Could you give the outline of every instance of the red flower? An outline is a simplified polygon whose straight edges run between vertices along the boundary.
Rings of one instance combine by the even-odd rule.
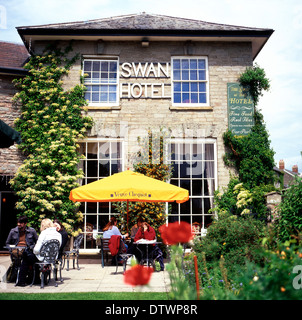
[[[125,283],[133,286],[142,285],[147,285],[150,280],[151,276],[153,272],[153,268],[149,267],[145,267],[141,265],[135,265],[124,273],[124,281]]]
[[[172,245],[180,243],[186,243],[193,239],[194,235],[194,234],[191,229],[191,225],[187,222],[181,221],[180,223],[176,222],[172,223],[170,223],[167,225],[162,225],[159,229],[162,238],[164,243],[168,245]]]

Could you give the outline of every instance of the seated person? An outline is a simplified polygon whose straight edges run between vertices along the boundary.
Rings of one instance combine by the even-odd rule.
[[[154,228],[150,226],[147,222],[143,222],[141,226],[137,232],[134,239],[135,242],[141,239],[151,240],[155,240],[156,238],[156,234]],[[157,245],[158,244],[154,244],[152,245],[153,249],[151,253],[155,260],[158,256],[158,260],[160,264],[161,270],[162,272],[164,269],[163,255],[160,249]],[[136,255],[137,261],[141,261],[142,256],[138,257]]]
[[[61,246],[59,252],[59,257],[58,255],[59,260],[61,257],[62,259],[63,251],[68,241],[68,234],[63,225],[58,219],[54,219],[53,224],[54,222],[54,227],[56,227],[57,232],[59,232],[60,233],[62,237],[62,241]]]
[[[140,229],[143,222],[142,216],[141,218],[140,216],[137,220],[137,222],[131,229],[130,237],[134,240],[136,234],[139,229]]]
[[[122,235],[116,225],[117,225],[117,221],[115,217],[111,217],[110,221],[109,221],[103,229],[103,238],[111,238],[112,235],[118,235],[122,237],[122,239],[125,239],[130,234],[126,233],[125,235]],[[116,257],[115,255],[112,260],[112,264],[114,265],[116,260],[115,261]],[[126,250],[128,249],[128,246],[124,243]],[[121,260],[120,258],[119,260]]]
[[[128,237],[129,234],[127,233],[124,235],[123,236],[119,230],[116,225],[117,225],[117,221],[115,217],[111,217],[110,221],[109,221],[103,229],[103,238],[111,238],[112,235],[120,235],[123,239],[127,237]]]
[[[14,228],[10,230],[8,237],[6,241],[6,246],[8,247],[11,245],[27,247],[33,248],[37,241],[38,237],[37,233],[36,233],[35,229],[32,228],[27,226],[28,220],[27,216],[22,216],[18,218],[17,223],[17,227]],[[17,250],[13,250],[12,252],[12,256],[16,257],[18,251]]]
[[[136,254],[137,249],[135,245],[133,245],[134,239],[137,232],[140,229],[143,222],[142,216],[137,219],[137,223],[131,228],[130,235],[131,241],[128,247],[127,252],[127,253],[131,254],[135,254],[135,256],[137,256],[137,252]]]
[[[15,285],[24,287],[26,284],[26,279],[28,271],[30,266],[33,266],[35,262],[41,261],[44,259],[39,254],[42,246],[46,241],[50,240],[55,239],[59,241],[61,246],[62,241],[62,237],[60,233],[56,231],[56,228],[53,223],[50,219],[43,219],[41,222],[41,226],[40,228],[41,232],[38,239],[36,244],[33,250],[33,252],[29,251],[25,251],[22,256],[23,258],[20,270],[18,283]]]

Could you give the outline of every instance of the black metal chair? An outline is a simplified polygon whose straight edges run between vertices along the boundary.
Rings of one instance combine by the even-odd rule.
[[[123,272],[125,272],[126,271],[127,261],[129,258],[133,256],[133,254],[129,254],[125,252],[125,249],[123,241],[121,237],[119,236],[111,236],[114,237],[120,237],[119,249],[117,253],[118,254],[113,255],[109,247],[109,244],[110,238],[102,238],[101,241],[101,253],[102,263],[102,267],[104,267],[104,256],[106,252],[107,260],[108,262],[108,253],[111,253],[112,259],[113,263],[114,261],[116,265],[116,272],[114,273],[117,273],[118,267],[119,262],[122,261],[123,267]]]
[[[34,282],[35,279],[36,267],[40,267],[39,268],[41,283],[41,288],[44,288],[44,285],[49,283],[51,276],[51,269],[53,272],[53,278],[55,282],[55,286],[57,287],[58,285],[56,281],[57,266],[56,261],[57,263],[57,258],[59,253],[60,243],[58,240],[54,239],[53,240],[49,240],[44,243],[41,247],[39,255],[44,258],[42,259],[44,260],[36,262],[33,267],[33,280],[30,286],[32,286]],[[60,267],[60,279],[62,283],[61,269]]]
[[[69,271],[69,261],[71,257],[73,260],[73,269],[75,269],[75,259],[77,264],[77,269],[80,270],[78,259],[79,259],[79,250],[83,240],[84,236],[84,234],[80,234],[74,239],[73,248],[73,249],[68,251],[64,251],[63,254],[62,258],[63,260],[62,269],[63,269],[65,265],[65,261],[67,260],[67,266],[66,270]]]

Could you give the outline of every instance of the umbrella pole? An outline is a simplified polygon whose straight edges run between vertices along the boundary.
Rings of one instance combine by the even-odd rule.
[[[128,218],[129,206],[129,202],[127,199],[127,234],[129,230],[128,230],[129,216]]]

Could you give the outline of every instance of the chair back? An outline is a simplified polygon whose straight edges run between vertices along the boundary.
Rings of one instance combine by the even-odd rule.
[[[110,252],[109,246],[109,242],[110,238],[101,238],[101,250],[105,251],[103,252],[108,252],[108,251]]]
[[[43,258],[43,262],[50,263],[55,263],[56,260],[58,256],[60,247],[60,243],[58,240],[54,239],[53,239],[45,242],[41,247],[39,255]]]
[[[76,250],[80,249],[81,244],[84,238],[84,234],[80,233],[82,234],[80,234],[75,238],[73,246],[75,250],[76,248]]]

